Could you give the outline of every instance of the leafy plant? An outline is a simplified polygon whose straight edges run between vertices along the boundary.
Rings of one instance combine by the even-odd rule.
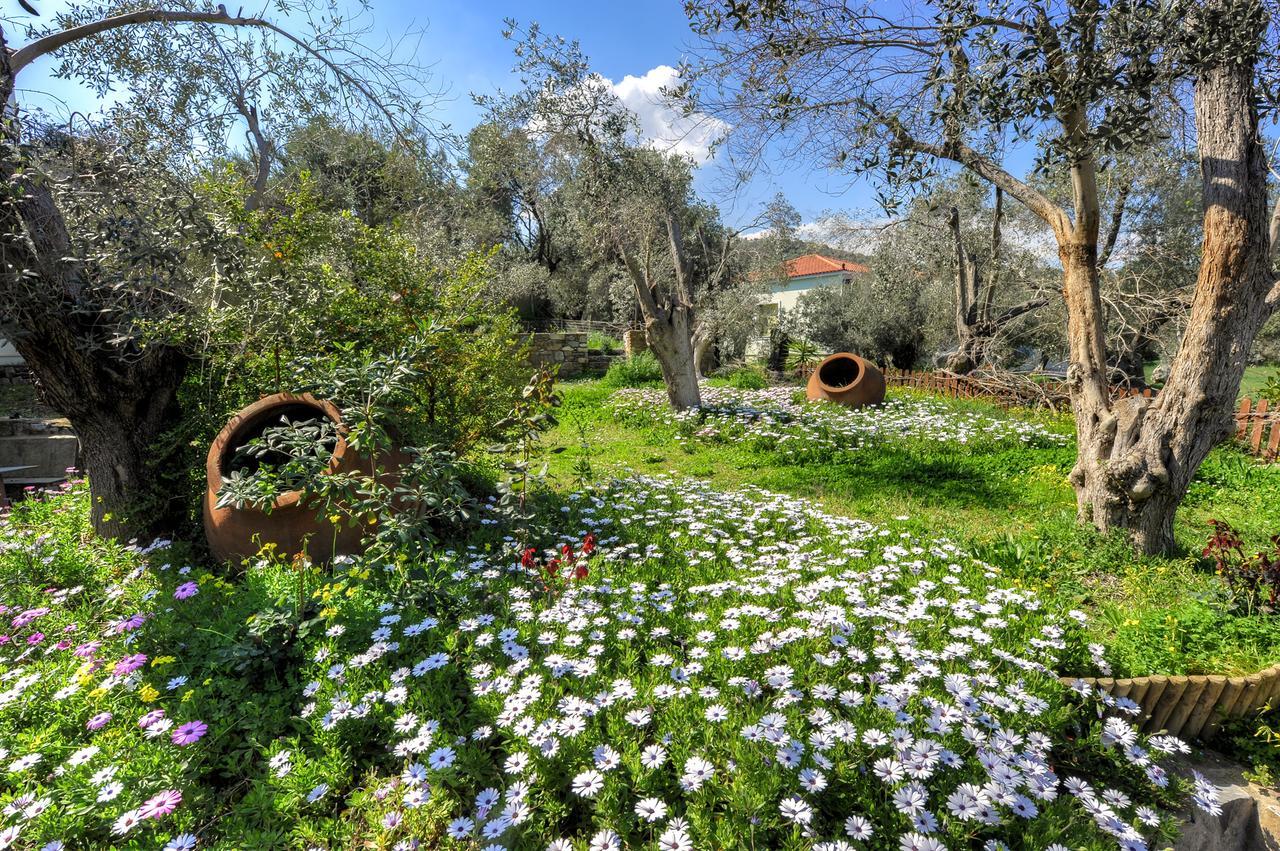
[[[261,434],[237,449],[233,458],[233,470],[218,493],[217,507],[252,507],[269,513],[276,499],[283,493],[307,489],[327,469],[337,438],[335,426],[327,417],[292,421],[282,416],[280,424],[266,428]]]
[[[506,475],[499,484],[498,508],[524,541],[529,537],[531,523],[536,515],[530,504],[530,494],[546,480],[547,467],[545,463],[536,472],[533,467],[543,433],[558,424],[552,410],[560,405],[563,398],[555,391],[555,372],[544,365],[532,376],[509,415],[499,425],[510,435],[506,442],[493,448]]]
[[[319,511],[365,529],[363,541],[371,555],[399,564],[422,555],[437,539],[442,526],[469,518],[470,497],[459,481],[457,456],[452,450],[436,445],[401,448],[396,438],[413,427],[403,414],[421,375],[414,365],[440,328],[423,325],[421,333],[385,356],[358,351],[353,343],[339,345],[341,356],[301,359],[293,368],[299,387],[336,402],[344,413],[340,435],[361,461],[357,469],[331,471],[328,466],[339,431],[326,419],[289,422],[267,428],[236,453],[241,466],[222,482],[217,505],[251,506],[266,511],[284,492],[297,491]]]
[[[1259,395],[1273,405],[1280,405],[1280,376],[1274,375],[1269,377],[1259,390]]]
[[[663,377],[660,365],[652,353],[646,351],[636,354],[629,358],[617,361],[611,364],[603,379],[604,385],[612,387],[637,387],[654,385],[663,382]]]
[[[823,357],[822,351],[817,344],[807,338],[800,337],[790,340],[786,362],[787,371],[798,373],[801,378],[806,378],[817,366],[821,361]]]
[[[1203,556],[1212,558],[1218,573],[1247,612],[1261,611],[1274,612],[1280,596],[1280,534],[1271,536],[1271,548],[1246,557],[1243,539],[1229,523],[1215,519],[1208,521],[1214,530],[1203,552]]]

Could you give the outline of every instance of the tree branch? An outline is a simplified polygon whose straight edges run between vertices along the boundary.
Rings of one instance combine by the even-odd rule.
[[[1099,269],[1105,268],[1110,259],[1117,241],[1125,212],[1125,208],[1131,189],[1131,184],[1125,183],[1120,187],[1120,191],[1111,210],[1108,233],[1104,244],[1099,254],[1098,265]]]
[[[943,144],[931,143],[916,139],[900,127],[890,127],[898,144],[909,150],[953,162],[967,168],[1016,199],[1049,225],[1060,239],[1071,230],[1071,221],[1066,211],[1041,192],[1015,177],[991,159],[980,154],[962,141],[956,140]]]
[[[227,13],[225,6],[219,4],[217,12],[199,12],[180,10],[144,9],[92,22],[47,35],[13,52],[10,63],[12,72],[15,76],[34,60],[52,53],[73,42],[115,29],[133,25],[149,23],[203,23],[233,26],[257,26],[279,31],[278,28],[261,18],[232,16]]]
[[[271,32],[293,44],[328,68],[340,81],[358,92],[377,108],[387,120],[393,131],[398,131],[400,123],[393,114],[369,88],[366,84],[329,57],[321,50],[266,19],[255,17],[231,16],[224,5],[219,4],[216,12],[198,12],[182,10],[146,9],[102,19],[47,35],[32,42],[13,52],[10,57],[11,74],[15,77],[34,60],[50,54],[76,41],[123,27],[152,23],[182,24],[187,23],[242,27],[257,27]]]

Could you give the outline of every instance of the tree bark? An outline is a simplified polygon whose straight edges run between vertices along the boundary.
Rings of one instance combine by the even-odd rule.
[[[1157,399],[1126,398],[1109,410],[1099,399],[1096,386],[1080,386],[1075,403],[1079,430],[1079,459],[1070,479],[1076,487],[1080,517],[1104,530],[1125,529],[1138,549],[1147,553],[1168,551],[1173,545],[1173,519],[1194,474],[1210,450],[1232,432],[1232,411],[1252,340],[1275,307],[1266,300],[1275,285],[1268,268],[1269,245],[1265,155],[1260,140],[1253,82],[1254,62],[1245,60],[1204,68],[1196,80],[1194,102],[1203,185],[1204,233],[1201,262],[1185,336],[1170,369],[1170,377]],[[1073,332],[1073,371],[1081,343]]]
[[[673,216],[668,213],[667,222],[669,248],[675,268],[675,281],[671,292],[664,295],[660,284],[652,279],[648,269],[619,240],[614,246],[631,277],[643,318],[647,342],[660,366],[671,406],[678,410],[696,407],[701,403],[692,340],[691,301],[688,297],[687,270],[680,242],[680,232]]]
[[[953,237],[956,260],[954,318],[958,347],[946,359],[944,365],[947,370],[959,374],[974,372],[988,360],[993,343],[1003,329],[1022,315],[1043,306],[1047,301],[1042,298],[1033,299],[996,314],[994,306],[995,292],[1000,283],[999,264],[1002,248],[1002,208],[1003,190],[996,186],[990,244],[990,258],[986,282],[982,283],[977,257],[966,249],[963,241],[959,209],[951,207],[949,222]]]
[[[179,350],[161,343],[140,347],[133,342],[113,343],[102,326],[113,318],[102,313],[79,261],[75,258],[67,224],[47,184],[27,173],[20,147],[20,125],[11,98],[14,86],[12,58],[0,29],[0,106],[3,110],[3,149],[0,153],[0,182],[10,191],[0,203],[0,303],[6,334],[31,370],[47,403],[68,417],[80,440],[90,484],[93,525],[98,534],[126,539],[165,528],[182,507],[172,498],[154,502],[156,477],[152,473],[155,439],[176,421],[176,394],[185,374],[188,359]]]

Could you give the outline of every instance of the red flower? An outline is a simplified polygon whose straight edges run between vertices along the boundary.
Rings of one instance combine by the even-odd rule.
[[[584,565],[579,565],[574,570],[572,574],[572,578],[577,579],[581,579],[587,576],[589,572],[587,567]]]
[[[574,559],[574,552],[572,548],[569,544],[563,544],[561,547],[561,552],[562,556],[566,562],[572,563]]]
[[[596,540],[594,534],[589,533],[585,538],[582,545],[582,553],[585,555],[589,555],[595,550]]]
[[[560,565],[560,560],[557,558],[553,558],[546,564],[545,569],[548,574],[552,576],[557,575]]]
[[[535,561],[536,549],[531,547],[526,549],[522,554],[521,563],[523,567],[527,569],[534,567]]]

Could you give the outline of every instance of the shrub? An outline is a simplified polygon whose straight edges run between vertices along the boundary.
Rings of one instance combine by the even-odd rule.
[[[603,332],[597,331],[590,331],[588,335],[587,346],[589,350],[593,350],[607,352],[613,352],[620,351],[623,347],[622,342],[616,338]]]
[[[724,376],[729,386],[737,389],[748,390],[763,390],[769,386],[769,379],[763,368],[757,365],[749,365],[735,368],[731,370]]]
[[[1271,538],[1271,548],[1249,556],[1245,555],[1243,539],[1230,524],[1215,519],[1209,521],[1214,530],[1202,554],[1213,559],[1217,571],[1235,597],[1239,606],[1249,613],[1259,610],[1274,612],[1280,599],[1280,534]]]
[[[240,184],[212,180],[204,190],[242,241],[248,275],[223,280],[195,299],[202,308],[184,314],[180,324],[153,331],[187,345],[200,366],[191,370],[179,396],[183,418],[167,438],[168,450],[155,453],[166,461],[156,474],[165,479],[164,498],[187,500],[193,536],[198,528],[197,496],[203,489],[203,456],[211,440],[233,413],[266,393],[300,389],[290,368],[305,359],[312,370],[383,357],[416,336],[426,341],[414,353],[415,382],[402,397],[398,420],[405,441],[417,446],[438,445],[460,455],[502,437],[495,429],[517,396],[529,372],[516,315],[511,308],[484,297],[491,273],[488,255],[470,254],[444,268],[420,250],[412,235],[393,226],[370,227],[351,215],[324,210],[310,181],[304,178],[278,209],[274,204],[253,213],[244,209]]]
[[[645,351],[626,359],[616,361],[611,364],[602,381],[607,387],[640,387],[653,385],[664,381],[661,368],[655,356],[650,352]]]

